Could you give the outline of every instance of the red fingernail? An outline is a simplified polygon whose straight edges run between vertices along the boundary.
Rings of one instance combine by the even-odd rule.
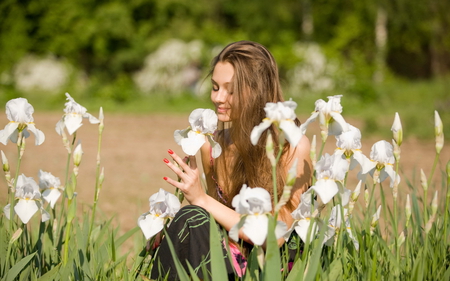
[[[163,177],[163,179],[167,181],[168,178],[167,177]]]
[[[168,153],[171,154],[175,153],[170,149],[168,149]]]
[[[163,161],[166,163],[169,163],[169,160],[165,158],[164,159]]]

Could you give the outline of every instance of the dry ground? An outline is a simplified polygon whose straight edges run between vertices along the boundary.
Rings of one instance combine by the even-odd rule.
[[[116,215],[115,224],[125,231],[135,227],[138,216],[142,213],[148,211],[148,198],[160,188],[170,191],[175,190],[163,180],[163,176],[171,176],[171,172],[164,166],[163,159],[168,156],[167,149],[172,149],[178,153],[183,153],[173,139],[173,132],[177,129],[182,129],[188,126],[188,115],[130,115],[112,114],[105,112],[105,126],[101,149],[101,165],[105,171],[105,180],[100,194],[98,219],[102,221]],[[27,145],[20,169],[26,176],[37,178],[39,169],[50,172],[64,180],[67,154],[60,137],[54,130],[54,126],[60,118],[62,113],[36,113],[34,117],[37,128],[41,129],[46,134],[46,141],[40,146],[35,146],[33,136],[27,140]],[[84,153],[80,169],[77,189],[80,207],[87,212],[92,204],[94,193],[97,147],[98,142],[97,125],[89,124],[85,118],[84,124],[79,130],[77,139],[81,140]],[[423,142],[413,139],[406,139],[402,147],[401,166],[404,172],[403,179],[407,178],[412,179],[413,171],[419,172],[421,167],[428,175],[433,162],[435,150],[433,141]],[[15,160],[18,151],[12,142],[6,146],[0,145],[10,161],[12,172],[16,171]],[[446,145],[443,150],[441,160],[434,178],[436,183],[440,178],[439,169],[445,169],[445,165],[450,158],[450,146]],[[363,138],[363,152],[369,156],[371,145],[380,139],[375,137]],[[0,180],[0,208],[6,204],[7,188],[4,180]],[[330,136],[325,152],[332,153],[336,142]],[[312,123],[308,132],[308,137],[317,132],[318,123]],[[8,123],[4,112],[0,112],[0,128]],[[409,192],[405,180],[401,184],[401,195]],[[346,120],[349,122],[358,126],[358,120]],[[349,183],[349,188],[353,188],[356,181]],[[430,127],[430,134],[434,134],[434,129]],[[445,196],[440,195],[442,203]],[[300,120],[306,120],[306,115]]]

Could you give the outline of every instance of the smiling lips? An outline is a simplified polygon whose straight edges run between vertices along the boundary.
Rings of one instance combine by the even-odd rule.
[[[222,114],[226,113],[229,109],[230,108],[217,107],[217,113],[222,113]]]

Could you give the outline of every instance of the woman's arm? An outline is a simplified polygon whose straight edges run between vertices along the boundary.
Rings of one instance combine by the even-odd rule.
[[[228,231],[240,221],[240,214],[219,202],[205,192],[200,180],[200,172],[198,168],[195,156],[190,156],[189,164],[186,164],[176,153],[169,151],[170,155],[177,164],[178,162],[179,167],[170,162],[165,164],[181,178],[181,183],[170,178],[165,178],[167,182],[180,189],[184,194],[186,199],[190,204],[199,206],[210,212],[216,221]],[[292,148],[286,164],[286,174],[297,158],[297,177],[292,190],[291,201],[295,207],[298,205],[300,196],[311,185],[312,166],[309,154],[310,148],[309,141],[305,135],[300,141],[296,148]],[[209,153],[209,142],[202,147],[202,153],[203,171],[207,177],[206,181],[210,192],[215,190],[214,183],[211,176],[212,170]],[[290,211],[283,207],[284,215],[280,215],[278,219],[284,221],[288,228],[292,225],[293,219],[290,214]],[[240,230],[239,235],[240,239],[252,244],[251,240]],[[280,247],[285,241],[283,237],[277,240]]]

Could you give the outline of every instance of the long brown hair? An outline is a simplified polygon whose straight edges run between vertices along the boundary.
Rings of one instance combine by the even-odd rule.
[[[231,110],[231,124],[224,124],[219,121],[219,130],[217,134],[217,140],[223,148],[223,154],[216,159],[213,173],[227,196],[227,205],[231,207],[232,198],[239,192],[243,184],[253,187],[263,187],[273,196],[272,168],[266,154],[265,147],[267,135],[267,131],[263,133],[257,145],[252,145],[250,139],[251,130],[267,116],[264,110],[266,103],[284,101],[280,84],[277,64],[269,51],[263,45],[249,41],[239,41],[228,45],[212,60],[211,76],[217,63],[222,62],[230,63],[234,69],[231,92],[233,96],[233,102]],[[284,165],[287,160],[283,156],[289,149],[289,144],[285,143],[276,173],[277,181],[277,197],[281,195],[285,183],[286,171]],[[273,126],[268,129],[272,135],[275,147],[278,148],[279,131]],[[293,207],[287,205],[289,210]],[[278,154],[278,149],[274,152]]]

